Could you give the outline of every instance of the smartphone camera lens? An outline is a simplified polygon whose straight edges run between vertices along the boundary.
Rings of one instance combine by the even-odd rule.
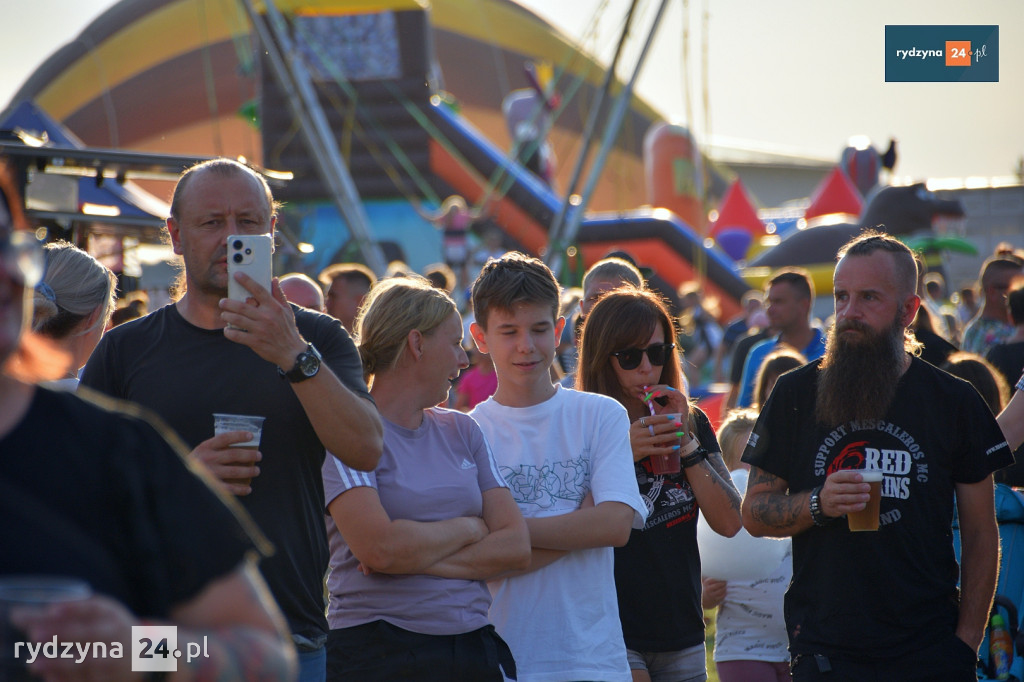
[[[252,250],[251,248],[247,248],[245,249],[245,253],[248,257],[248,255],[252,255]]]
[[[233,260],[236,264],[240,264],[243,262],[243,258],[242,254],[236,252],[233,256]]]
[[[232,247],[236,250],[240,250],[243,246],[243,241],[239,239],[237,239],[232,243]]]

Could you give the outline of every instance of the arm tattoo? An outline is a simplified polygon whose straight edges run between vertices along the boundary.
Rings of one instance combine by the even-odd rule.
[[[715,473],[717,473],[717,477],[712,477],[714,483],[725,491],[729,499],[730,507],[739,513],[741,507],[742,495],[738,490],[733,482],[720,452],[714,452],[709,454],[707,461]]]
[[[767,484],[774,487],[779,479],[778,477],[762,469],[755,467],[750,468],[748,482],[748,488],[760,484]]]
[[[755,497],[751,505],[751,513],[754,519],[767,526],[780,529],[790,528],[797,523],[805,505],[803,499],[797,499],[787,494],[771,493]]]
[[[784,491],[780,489],[785,482],[777,476],[756,467],[751,467],[748,482],[748,488],[764,484],[773,489],[754,496],[750,501],[750,513],[755,520],[769,527],[780,529],[790,528],[798,523],[801,514],[806,504],[804,496],[791,496],[788,491]]]

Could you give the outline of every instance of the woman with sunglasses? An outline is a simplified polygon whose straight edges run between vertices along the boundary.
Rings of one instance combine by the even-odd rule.
[[[644,529],[633,531],[626,546],[615,549],[615,572],[619,609],[634,682],[686,682],[706,680],[703,612],[701,606],[701,574],[696,535],[698,509],[715,531],[730,538],[741,528],[740,495],[731,480],[707,415],[687,400],[680,359],[674,347],[675,329],[672,318],[657,293],[625,286],[603,296],[592,309],[583,328],[576,388],[615,397],[628,410],[635,471],[640,491],[651,512]],[[671,469],[677,455],[680,463],[675,473],[654,473]]]

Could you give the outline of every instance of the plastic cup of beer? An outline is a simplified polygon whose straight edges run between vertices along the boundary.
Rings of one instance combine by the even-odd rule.
[[[214,418],[215,436],[226,432],[247,431],[252,434],[252,438],[248,441],[233,444],[232,447],[254,450],[258,449],[261,441],[262,427],[265,417],[261,416],[215,413]],[[251,477],[243,479],[229,479],[224,482],[250,486],[252,481]]]
[[[879,527],[879,517],[881,493],[883,474],[881,470],[873,469],[857,470],[862,476],[864,482],[870,485],[870,497],[863,511],[847,513],[849,528],[852,531],[877,531]]]

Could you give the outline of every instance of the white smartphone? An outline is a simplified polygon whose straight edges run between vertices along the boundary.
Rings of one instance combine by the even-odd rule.
[[[271,287],[272,269],[273,238],[269,233],[260,235],[231,235],[227,237],[228,298],[243,302],[252,295],[242,285],[235,281],[234,274],[242,271],[270,292]]]

